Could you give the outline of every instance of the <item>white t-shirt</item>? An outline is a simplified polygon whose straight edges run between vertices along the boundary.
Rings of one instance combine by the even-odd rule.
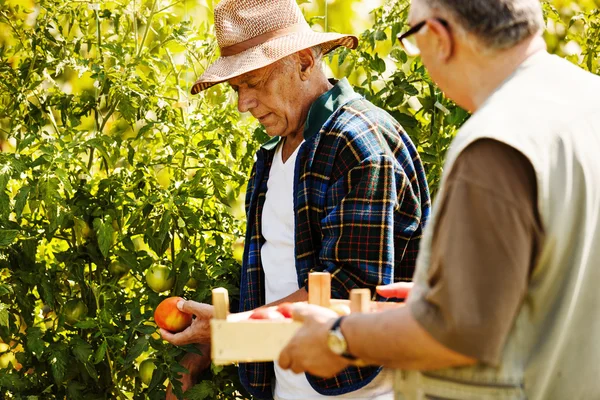
[[[282,147],[285,140],[282,140],[276,150],[268,179],[266,197],[262,217],[262,235],[266,239],[261,249],[261,258],[265,276],[266,304],[273,302],[292,294],[299,289],[298,280],[295,264],[294,215],[294,195],[293,191],[295,167],[299,146],[284,164],[282,160]],[[392,372],[384,369],[375,379],[362,389],[340,396],[323,396],[317,393],[310,385],[304,373],[296,374],[288,370],[283,370],[275,362],[275,377],[274,396],[275,400],[307,400],[334,399],[368,399],[393,400],[392,381]]]

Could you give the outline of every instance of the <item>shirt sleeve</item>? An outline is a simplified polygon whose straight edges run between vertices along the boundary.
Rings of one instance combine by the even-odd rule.
[[[438,221],[433,234],[429,275],[429,290],[416,299],[411,299],[411,312],[420,325],[442,344],[455,351],[491,365],[497,365],[506,339],[526,293],[529,276],[537,257],[542,231],[537,210],[537,189],[536,178],[532,165],[524,155],[508,145],[489,139],[484,139],[471,144],[458,158],[447,180],[445,195],[440,200]]]

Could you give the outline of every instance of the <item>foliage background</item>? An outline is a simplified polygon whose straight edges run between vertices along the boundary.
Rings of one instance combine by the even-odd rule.
[[[244,227],[242,202],[245,182],[257,147],[266,137],[254,119],[237,113],[235,96],[224,84],[192,98],[188,92],[194,79],[217,54],[212,27],[213,1],[160,0],[70,1],[0,0],[0,273],[0,343],[0,397],[9,398],[45,399],[164,398],[165,382],[181,371],[176,362],[184,350],[161,342],[152,319],[152,310],[165,296],[180,295],[199,301],[208,301],[212,287],[226,286],[235,300]],[[388,3],[348,0],[299,1],[314,29],[358,33],[362,41],[357,51],[340,50],[327,60],[333,77],[347,76],[359,92],[397,118],[413,138],[425,163],[432,192],[436,193],[446,150],[456,130],[469,115],[440,94],[417,59],[410,59],[394,42],[395,35],[405,29],[408,1]],[[599,74],[600,24],[598,1],[555,0],[544,4],[548,25],[546,37],[550,50],[593,72]],[[230,399],[244,396],[237,381],[235,367],[219,368],[213,366],[187,394],[192,399]],[[143,276],[150,265],[167,265],[176,279],[172,289],[158,294],[149,289]],[[157,367],[150,385],[143,384],[137,372],[140,361],[152,357]],[[71,302],[80,300],[87,308],[87,314],[77,322],[68,319]]]

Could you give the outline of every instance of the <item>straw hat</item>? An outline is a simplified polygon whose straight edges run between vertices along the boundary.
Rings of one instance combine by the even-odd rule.
[[[216,84],[251,71],[264,67],[301,50],[320,45],[325,54],[340,46],[356,48],[358,41],[356,36],[333,33],[322,33],[313,31],[304,18],[295,0],[222,0],[215,8],[215,25],[217,41],[221,51],[221,55],[194,84],[190,93],[195,94]]]

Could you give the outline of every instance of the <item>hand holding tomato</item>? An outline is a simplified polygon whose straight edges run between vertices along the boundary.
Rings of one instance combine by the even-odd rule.
[[[192,314],[196,317],[186,329],[179,333],[172,333],[162,328],[159,330],[163,339],[174,345],[199,344],[203,344],[210,343],[210,321],[213,317],[214,309],[212,305],[191,301],[179,300],[176,305],[178,310],[187,314]]]
[[[182,331],[192,324],[192,315],[181,311],[177,307],[177,303],[180,301],[184,301],[184,299],[180,297],[169,297],[161,302],[155,310],[154,317],[156,324],[161,328],[173,333],[177,333]]]

